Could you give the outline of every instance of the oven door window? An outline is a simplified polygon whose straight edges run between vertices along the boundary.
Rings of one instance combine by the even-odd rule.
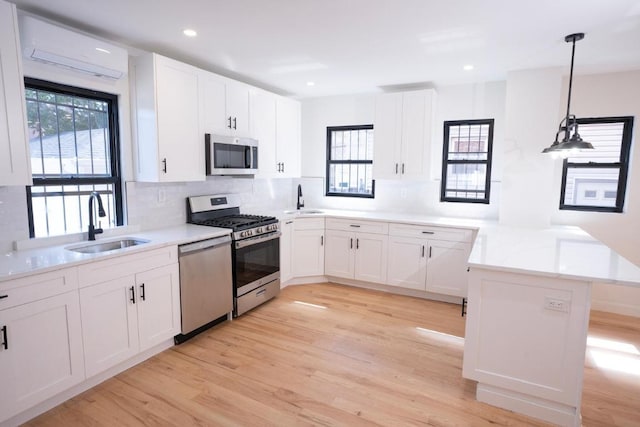
[[[219,143],[213,143],[214,151],[214,167],[217,169],[246,169],[251,168],[251,147],[243,145],[235,145]]]
[[[279,271],[280,247],[280,239],[276,238],[247,246],[235,250],[235,280],[234,285],[237,290],[262,278]]]

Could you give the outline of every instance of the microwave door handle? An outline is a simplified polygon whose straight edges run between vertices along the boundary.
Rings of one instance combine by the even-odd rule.
[[[245,169],[250,169],[252,164],[252,151],[250,146],[245,146]]]

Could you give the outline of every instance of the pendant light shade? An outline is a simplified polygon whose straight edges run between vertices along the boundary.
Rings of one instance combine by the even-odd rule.
[[[584,39],[584,33],[576,33],[565,36],[565,41],[572,44],[572,50],[570,74],[566,115],[560,123],[554,142],[548,147],[543,150],[542,153],[561,154],[567,154],[571,151],[576,151],[594,148],[592,144],[582,139],[578,132],[578,124],[575,115],[570,114],[570,108],[572,85],[574,60],[575,52],[575,42]],[[563,135],[562,141],[557,140],[562,133]]]

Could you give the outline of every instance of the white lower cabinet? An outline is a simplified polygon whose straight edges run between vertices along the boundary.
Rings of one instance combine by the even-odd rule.
[[[325,275],[378,283],[385,283],[387,275],[387,254],[388,236],[370,233],[361,233],[327,229],[326,234],[325,261]]]
[[[292,273],[294,277],[317,276],[324,275],[324,259],[325,255],[324,240],[325,239],[324,218],[299,218],[294,220],[294,226],[292,242]]]
[[[426,291],[453,296],[466,297],[468,284],[467,271],[467,262],[471,248],[471,244],[464,242],[455,242],[433,240],[429,242],[429,252],[426,283]]]
[[[285,283],[293,277],[292,272],[292,253],[293,231],[293,225],[294,221],[290,219],[281,221],[280,253],[280,267],[281,283]]]
[[[424,254],[424,240],[416,238],[407,237],[389,236],[389,243],[388,276],[387,284],[390,285],[425,291],[426,286],[426,275],[427,267],[426,258]]]
[[[82,314],[86,375],[90,377],[132,357],[138,353],[174,336],[180,332],[179,301],[179,274],[178,263],[115,279],[80,289],[80,301]]]
[[[85,379],[79,302],[76,290],[69,292],[9,308],[0,311],[0,377],[2,384],[0,388],[0,422],[9,418],[79,383]]]
[[[389,228],[389,240],[388,285],[396,286],[458,297],[466,297],[467,291],[467,261],[471,248],[472,230],[440,227],[403,224],[391,224]]]

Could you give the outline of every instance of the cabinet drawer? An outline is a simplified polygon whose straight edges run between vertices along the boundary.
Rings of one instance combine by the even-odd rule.
[[[162,248],[146,251],[95,262],[79,266],[78,270],[79,288],[111,280],[140,272],[149,270],[178,262],[177,255],[177,246],[170,246]]]
[[[443,240],[457,242],[471,242],[473,233],[473,231],[469,229],[443,227],[426,225],[425,226],[405,224],[391,224],[389,230],[389,234],[393,236],[414,237],[420,237],[435,240]]]
[[[78,274],[76,268],[68,268],[45,273],[36,274],[21,278],[2,282],[0,282],[0,298],[0,310],[38,300],[70,291],[78,288]]]
[[[353,231],[377,234],[388,234],[389,228],[388,223],[382,222],[343,219],[327,218],[326,223],[326,228],[329,229],[336,230]]]
[[[325,217],[321,218],[299,218],[295,219],[294,224],[294,230],[315,230],[320,229],[324,230],[325,226]]]

